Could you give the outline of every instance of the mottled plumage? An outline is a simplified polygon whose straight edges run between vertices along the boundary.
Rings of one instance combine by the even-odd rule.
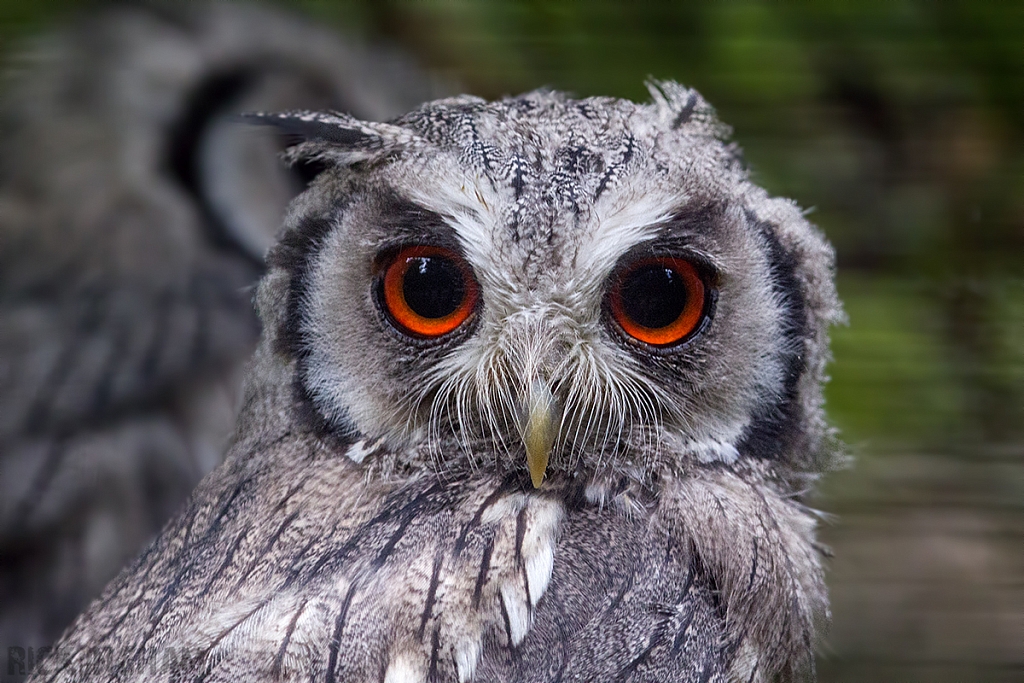
[[[342,114],[295,113],[257,118],[306,137],[287,153],[291,161],[315,161],[326,169],[292,205],[256,299],[265,330],[246,383],[244,406],[226,462],[202,482],[185,511],[73,626],[36,680],[609,681],[761,681],[801,678],[812,672],[812,648],[828,609],[812,512],[799,501],[811,482],[830,463],[833,447],[820,405],[828,326],[839,314],[832,281],[832,250],[792,202],[772,198],[750,181],[712,110],[693,90],[661,82],[647,104],[540,91],[490,104],[470,96],[433,102],[387,124],[362,122]],[[700,323],[676,342],[651,345],[627,334],[612,297],[634,262],[666,257],[704,284]],[[469,317],[445,334],[413,334],[387,298],[417,293],[390,289],[394,251],[435,248],[470,271],[456,300],[473,303]]]
[[[252,292],[286,205],[303,184],[278,162],[282,142],[266,131],[238,126],[234,116],[246,109],[333,106],[370,118],[394,116],[423,100],[426,80],[395,57],[345,43],[329,31],[277,11],[236,4],[149,5],[105,8],[35,40],[8,60],[0,118],[0,641],[4,648],[50,644],[112,577],[149,542],[206,473],[219,463],[234,424],[243,365],[257,342],[260,327],[251,303]]]

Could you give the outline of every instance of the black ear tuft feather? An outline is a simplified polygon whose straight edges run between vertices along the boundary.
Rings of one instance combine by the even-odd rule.
[[[304,111],[277,113],[244,113],[239,115],[239,121],[246,123],[273,127],[286,135],[298,137],[298,142],[309,141],[321,141],[346,146],[358,146],[368,142],[374,137],[359,129],[359,122],[345,115]]]
[[[276,128],[286,139],[285,161],[292,165],[309,162],[325,165],[348,166],[357,163],[371,160],[409,143],[415,136],[408,130],[393,124],[363,121],[341,112],[292,111],[279,113],[251,113],[239,115],[238,120],[246,123]]]

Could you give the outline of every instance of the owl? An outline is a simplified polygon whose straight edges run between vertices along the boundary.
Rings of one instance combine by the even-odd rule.
[[[693,89],[660,81],[646,104],[541,91],[493,102],[465,96],[433,101],[387,123],[364,122],[345,114],[301,112],[255,116],[293,137],[287,161],[317,164],[323,170],[291,205],[256,298],[264,332],[247,374],[243,407],[226,461],[201,482],[185,509],[69,630],[34,680],[371,681],[775,681],[813,677],[813,649],[828,612],[814,512],[801,499],[836,453],[821,407],[828,324],[841,314],[833,286],[833,250],[793,202],[772,197],[753,183],[712,108]]]
[[[325,29],[270,9],[234,4],[120,4],[36,39],[10,63],[0,114],[0,552],[0,643],[23,647],[50,644],[112,577],[159,531],[205,473],[219,463],[231,432],[240,395],[241,369],[260,335],[251,293],[286,206],[316,169],[285,170],[279,161],[280,135],[235,125],[233,118],[240,110],[333,106],[369,118],[391,118],[428,98],[432,82],[398,56],[362,47]]]

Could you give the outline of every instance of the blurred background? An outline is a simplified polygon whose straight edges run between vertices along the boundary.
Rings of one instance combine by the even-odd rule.
[[[828,411],[853,457],[850,468],[828,475],[813,502],[831,515],[821,534],[834,552],[829,575],[834,615],[831,631],[818,662],[822,681],[1024,681],[1024,4],[997,0],[814,2],[723,0],[712,2],[547,1],[497,2],[394,2],[305,0],[286,6],[361,40],[398,46],[443,80],[475,94],[492,98],[545,86],[587,95],[612,95],[646,100],[645,78],[672,78],[698,89],[734,129],[756,180],[775,194],[796,198],[832,241],[838,253],[838,284],[850,324],[834,329]],[[96,11],[103,3],[62,0],[0,1],[0,50],[10,55],[23,39],[67,18]]]

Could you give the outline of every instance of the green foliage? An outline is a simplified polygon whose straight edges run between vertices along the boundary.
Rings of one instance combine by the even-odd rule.
[[[945,362],[946,350],[934,327],[941,317],[935,299],[928,296],[922,283],[887,277],[871,277],[856,274],[840,277],[839,286],[850,324],[833,330],[833,352],[835,361],[831,367],[832,380],[827,388],[828,408],[845,441],[857,449],[882,441],[896,441],[908,445],[941,443],[964,428],[961,407],[962,395],[950,364]]]

